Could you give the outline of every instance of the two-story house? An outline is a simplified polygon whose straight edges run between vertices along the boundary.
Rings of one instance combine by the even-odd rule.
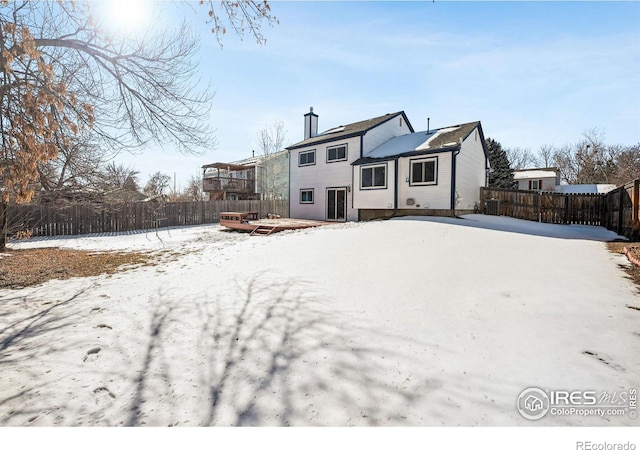
[[[479,188],[486,185],[486,177],[489,165],[488,155],[480,121],[433,130],[415,132],[403,111],[333,128],[318,134],[318,117],[312,110],[304,116],[304,140],[287,148],[290,154],[290,217],[335,221],[352,221],[404,215],[447,215],[473,211],[479,200]]]

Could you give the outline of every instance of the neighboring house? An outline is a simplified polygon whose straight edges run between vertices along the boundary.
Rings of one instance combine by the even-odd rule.
[[[235,162],[234,164],[255,167],[255,192],[259,194],[261,199],[288,199],[289,193],[289,175],[288,171],[289,167],[289,155],[287,150],[283,150],[272,154],[256,156]]]
[[[203,191],[209,195],[209,200],[251,200],[259,198],[259,194],[255,190],[255,175],[256,171],[255,166],[247,166],[230,163],[221,163],[219,162],[202,166],[203,172]]]
[[[203,191],[209,196],[209,200],[244,200],[267,199],[287,199],[289,194],[288,179],[288,154],[286,150],[266,156],[257,156],[229,163],[215,163],[202,166],[203,172]]]
[[[415,132],[403,111],[333,128],[318,135],[318,117],[312,110],[305,115],[305,131],[304,140],[289,147],[290,159],[290,217],[334,221],[347,221],[365,220],[396,215],[452,215],[459,211],[473,211],[479,200],[479,188],[486,185],[488,155],[480,122],[476,122],[428,131]]]
[[[516,188],[520,190],[555,191],[560,184],[560,173],[558,168],[553,167],[541,168],[519,170],[514,170],[514,179],[517,184]]]

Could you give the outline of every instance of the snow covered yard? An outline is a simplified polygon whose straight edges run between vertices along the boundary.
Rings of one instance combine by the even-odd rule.
[[[263,238],[221,231],[217,226],[188,227],[153,233],[41,240],[15,244],[20,247],[52,245],[89,250],[169,250],[176,256],[159,264],[110,275],[54,281],[16,291],[0,291],[0,423],[4,425],[582,425],[638,425],[638,419],[615,417],[548,416],[533,422],[522,418],[515,407],[518,395],[527,387],[618,392],[640,386],[640,312],[640,296],[618,265],[626,263],[624,257],[609,253],[602,242],[616,236],[602,228],[539,224],[501,217],[468,216],[464,219],[434,218],[406,218],[380,222],[350,223],[278,234]]]

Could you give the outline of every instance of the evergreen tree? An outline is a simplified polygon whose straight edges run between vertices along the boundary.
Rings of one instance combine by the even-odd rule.
[[[486,138],[486,143],[488,150],[491,169],[488,183],[489,187],[508,188],[513,188],[515,184],[513,173],[506,151],[502,149],[502,147],[500,143],[490,138]]]

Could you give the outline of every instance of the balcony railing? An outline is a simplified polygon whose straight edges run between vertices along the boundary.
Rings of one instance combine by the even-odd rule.
[[[215,176],[213,177],[209,177],[203,178],[203,190],[206,192],[218,191],[239,192],[245,192],[254,193],[254,179],[246,179],[224,176]]]

